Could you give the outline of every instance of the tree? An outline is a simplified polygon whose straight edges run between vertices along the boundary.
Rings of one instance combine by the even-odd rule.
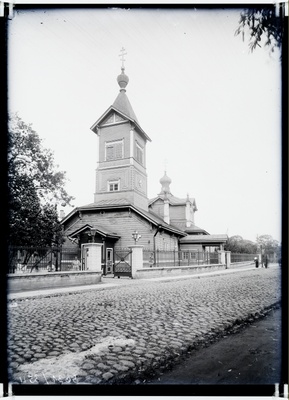
[[[68,194],[65,189],[66,176],[65,172],[57,171],[54,162],[53,154],[51,150],[43,148],[42,141],[36,132],[32,128],[32,124],[26,124],[17,114],[9,118],[8,133],[8,180],[9,202],[9,244],[20,246],[50,246],[55,243],[60,244],[62,235],[62,229],[58,220],[57,209],[57,204],[59,203],[71,205],[73,197]]]
[[[265,254],[271,255],[275,255],[274,254],[278,257],[279,254],[280,256],[280,252],[281,248],[279,242],[276,240],[270,235],[264,234],[265,235],[258,236],[257,241],[258,246],[260,251]]]
[[[231,251],[233,253],[237,253],[256,254],[257,252],[257,244],[249,240],[244,240],[241,236],[237,235],[236,235],[229,238],[225,246],[225,250],[227,251]]]
[[[253,8],[245,9],[241,14],[238,27],[234,35],[242,34],[243,41],[246,34],[248,34],[250,39],[249,43],[249,47],[251,51],[255,50],[257,46],[262,48],[261,44],[270,49],[270,52],[274,52],[275,48],[281,48],[283,36],[284,36],[284,29],[282,15],[282,7],[279,16],[274,6],[269,5],[265,8]]]

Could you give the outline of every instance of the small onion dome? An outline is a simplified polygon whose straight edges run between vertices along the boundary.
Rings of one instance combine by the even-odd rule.
[[[161,178],[159,182],[161,183],[162,187],[162,193],[165,192],[170,193],[170,190],[169,185],[170,185],[172,181],[171,180],[167,175],[165,171],[165,173],[164,176]]]
[[[124,73],[124,68],[120,69],[122,70],[121,74],[117,76],[117,81],[120,87],[120,91],[124,90],[125,92],[125,89],[129,81],[129,80],[128,76]]]

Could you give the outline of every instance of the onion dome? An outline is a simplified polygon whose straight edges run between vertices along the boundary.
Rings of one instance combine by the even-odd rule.
[[[165,170],[165,173],[163,177],[161,178],[159,182],[160,182],[162,186],[161,193],[162,194],[167,193],[171,193],[170,191],[170,187],[169,187],[172,181],[171,180],[167,175]]]
[[[120,87],[120,91],[126,91],[125,89],[129,81],[129,80],[128,76],[124,73],[125,69],[126,68],[122,67],[121,70],[122,71],[120,75],[118,75],[117,80],[118,83]]]

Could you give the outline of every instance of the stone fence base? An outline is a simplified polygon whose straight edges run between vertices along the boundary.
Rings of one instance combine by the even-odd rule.
[[[69,287],[95,284],[100,282],[102,273],[94,271],[61,271],[57,272],[41,273],[18,274],[20,275],[12,274],[8,274],[8,288],[9,292],[24,291],[34,291],[40,289],[47,289],[61,287]]]
[[[162,277],[171,276],[196,274],[205,272],[209,272],[227,269],[225,264],[211,264],[209,265],[197,265],[191,266],[169,267],[157,267],[138,269],[135,274],[134,278],[139,279],[145,278]],[[237,267],[245,267],[254,265],[254,262],[250,261],[250,262],[231,263],[229,269]]]
[[[234,268],[246,266],[248,267],[249,266],[253,266],[255,265],[254,261],[243,261],[241,262],[235,262],[230,264],[230,269],[236,267]]]
[[[134,278],[138,279],[145,278],[161,277],[183,275],[198,274],[196,273],[209,272],[219,270],[223,270],[226,268],[224,264],[216,264],[212,265],[192,266],[168,267],[157,267],[138,269],[135,274]]]

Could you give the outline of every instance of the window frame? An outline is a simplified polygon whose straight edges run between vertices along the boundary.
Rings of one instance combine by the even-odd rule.
[[[135,141],[135,145],[136,151],[135,158],[137,162],[143,166],[144,166],[144,147],[141,146],[138,142],[139,141]],[[138,154],[141,154],[141,161],[140,158],[138,156]]]
[[[105,161],[110,161],[119,160],[124,158],[124,140],[122,139],[118,139],[120,140],[117,140],[105,142]],[[117,154],[118,154],[116,151],[116,145],[121,145],[121,156],[118,157]],[[108,158],[108,148],[112,148],[113,149],[113,153],[112,157]]]
[[[110,180],[108,181],[107,182],[107,188],[108,192],[115,192],[120,191],[120,180]],[[112,189],[111,191],[111,187],[112,185]]]

